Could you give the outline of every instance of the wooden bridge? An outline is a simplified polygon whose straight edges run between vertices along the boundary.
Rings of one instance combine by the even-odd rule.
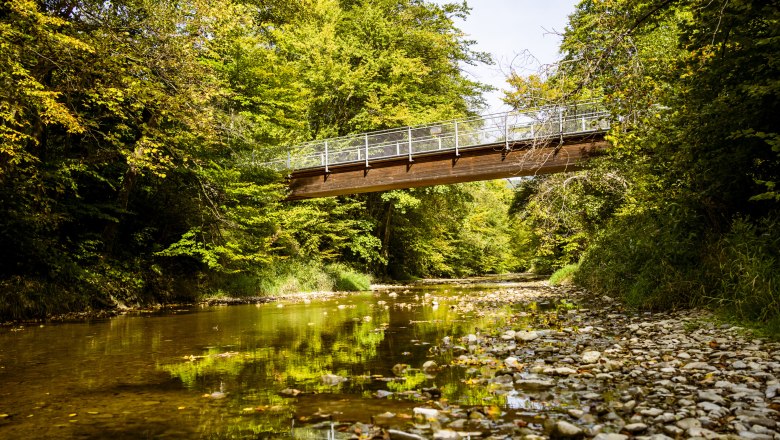
[[[582,163],[608,146],[603,136],[609,127],[608,114],[595,102],[579,102],[564,106],[549,106],[521,112],[510,112],[442,122],[420,126],[378,131],[311,142],[291,148],[284,159],[268,162],[249,162],[254,166],[271,167],[289,172],[290,199],[312,198],[463,182],[573,171],[581,167]]]

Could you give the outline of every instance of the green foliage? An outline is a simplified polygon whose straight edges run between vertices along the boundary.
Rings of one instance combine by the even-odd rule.
[[[701,245],[705,237],[701,219],[693,212],[680,205],[667,208],[675,210],[675,216],[665,215],[663,209],[649,209],[633,214],[616,217],[597,238],[589,248],[575,276],[575,281],[594,290],[624,298],[633,306],[655,309],[692,305],[694,295],[700,295],[702,286],[697,282],[701,278],[695,273],[700,269]]]
[[[362,0],[353,2],[322,1],[309,4],[301,20],[284,25],[273,35],[280,52],[298,65],[304,86],[311,94],[308,121],[313,136],[319,138],[377,129],[417,124],[461,116],[472,110],[472,106],[482,103],[480,92],[486,88],[460,74],[460,62],[473,63],[480,60],[488,61],[487,55],[473,52],[468,41],[462,39],[462,33],[454,26],[453,17],[462,17],[469,11],[465,5],[455,4],[440,6],[430,2],[402,0]]]
[[[538,177],[522,181],[516,188],[510,211],[517,221],[517,230],[523,234],[522,244],[518,249],[518,255],[525,267],[538,273],[551,273],[557,269],[579,261],[592,236],[621,203],[626,191],[626,181],[618,174],[594,165],[589,171]]]
[[[709,275],[714,278],[713,294],[714,298],[709,298],[725,313],[742,321],[764,323],[775,327],[775,334],[780,317],[780,297],[777,290],[780,285],[780,272],[776,269],[780,264],[780,223],[776,217],[765,217],[757,221],[741,218],[735,219],[730,230],[708,249],[706,262]]]
[[[601,96],[618,120],[608,137],[612,145],[607,156],[576,186],[566,185],[567,176],[526,181],[517,192],[512,208],[521,220],[525,243],[537,250],[522,252],[523,259],[533,266],[553,268],[581,260],[575,281],[592,289],[624,297],[631,305],[654,309],[710,303],[741,320],[769,323],[779,321],[777,277],[769,268],[777,264],[778,219],[777,177],[780,173],[779,121],[775,116],[780,108],[780,45],[776,44],[780,10],[776,4],[749,0],[717,4],[703,0],[690,2],[607,0],[583,0],[570,18],[561,49],[566,59],[548,76],[510,77],[514,90],[506,92],[506,101],[518,107],[589,94]]]
[[[258,274],[258,291],[259,295],[275,296],[291,294],[302,292],[325,291],[333,290],[334,280],[329,274],[325,272],[319,263],[310,261],[291,260],[289,261],[279,262],[266,268]],[[233,292],[228,292],[231,296]]]
[[[235,164],[248,157],[258,161],[277,157],[285,146],[314,138],[464,115],[478,106],[483,87],[461,75],[460,64],[487,61],[486,55],[473,52],[452,19],[467,13],[465,5],[438,5],[421,1],[395,0],[345,2],[325,1],[296,5],[286,1],[250,2],[189,0],[175,3],[138,0],[112,2],[78,1],[68,5],[22,0],[12,0],[0,6],[0,204],[0,293],[8,300],[2,316],[34,316],[89,307],[110,307],[195,297],[197,289],[243,294],[332,288],[334,283],[364,288],[366,280],[344,268],[334,278],[324,274],[323,264],[341,262],[363,271],[388,264],[383,239],[375,233],[380,220],[368,214],[365,198],[346,198],[287,203],[282,176]],[[298,263],[302,272],[293,276],[292,267]]]
[[[318,261],[309,259],[292,259],[284,261],[279,261],[257,272],[223,275],[219,275],[213,284],[220,288],[211,293],[218,296],[240,297],[265,296],[276,296],[294,294],[302,292],[327,291],[335,290],[344,291],[362,291],[369,290],[371,281],[369,276],[361,273],[343,264],[337,263],[325,265]]]
[[[572,282],[576,273],[579,269],[579,264],[569,264],[555,271],[550,277],[548,281],[550,285],[557,286],[555,285],[567,284]]]
[[[370,290],[371,280],[368,275],[357,272],[342,264],[332,264],[325,267],[325,271],[334,281],[334,289],[338,291],[365,291]]]
[[[511,248],[514,233],[508,212],[511,191],[505,181],[491,181],[398,191],[369,195],[367,203],[370,215],[378,219],[378,236],[382,237],[383,252],[387,257],[388,265],[376,271],[397,279],[413,277],[448,277],[490,273],[503,273],[517,268]]]

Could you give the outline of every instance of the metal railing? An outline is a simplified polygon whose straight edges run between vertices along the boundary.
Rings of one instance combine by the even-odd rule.
[[[563,106],[547,106],[519,112],[515,111],[434,123],[425,125],[377,131],[309,142],[289,148],[285,158],[269,161],[255,161],[255,154],[243,161],[244,165],[266,167],[281,170],[297,170],[323,168],[325,172],[329,172],[330,167],[345,164],[362,164],[366,167],[370,167],[371,162],[404,157],[411,162],[419,155],[450,151],[458,156],[462,150],[487,145],[501,145],[508,150],[517,142],[546,141],[559,137],[604,132],[610,128],[609,113],[596,101],[582,101]]]

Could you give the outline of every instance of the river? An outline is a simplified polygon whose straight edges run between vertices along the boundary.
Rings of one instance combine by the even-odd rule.
[[[409,424],[408,415],[422,402],[439,400],[462,405],[496,405],[503,409],[524,407],[528,402],[512,394],[498,398],[482,387],[467,386],[467,368],[449,367],[454,352],[431,349],[446,337],[453,341],[511,320],[516,328],[522,327],[515,313],[528,305],[510,306],[485,312],[479,307],[469,307],[469,298],[523,284],[472,285],[474,284],[427,284],[328,297],[253,305],[180,308],[163,312],[130,314],[103,320],[0,329],[0,438],[280,438],[326,438],[331,432],[318,430],[323,422],[371,422],[374,417],[395,413],[397,425]],[[426,361],[434,361],[439,368],[421,369]]]

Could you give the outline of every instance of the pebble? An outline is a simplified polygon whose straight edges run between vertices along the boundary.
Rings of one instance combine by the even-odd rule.
[[[534,331],[528,331],[522,330],[524,331],[519,331],[515,333],[515,338],[520,341],[529,342],[535,340],[539,338],[539,336],[538,332]]]
[[[632,423],[624,426],[624,429],[629,432],[633,434],[637,433],[642,432],[648,429],[648,425],[644,423]]]
[[[584,432],[581,428],[573,424],[566,421],[561,420],[554,423],[554,427],[551,432],[550,435],[551,438],[577,438],[583,436]]]
[[[652,409],[648,409],[640,411],[640,415],[651,417],[655,417],[661,415],[664,411],[658,408],[650,408]]]
[[[601,356],[601,353],[597,351],[586,351],[582,353],[581,358],[582,362],[586,364],[591,364],[597,362]]]
[[[704,362],[692,362],[683,366],[683,369],[688,370],[704,370],[711,371],[716,370],[716,368]]]
[[[515,356],[510,356],[504,360],[504,364],[509,368],[518,369],[522,368],[522,365],[518,359],[519,358],[513,357]]]
[[[514,382],[518,388],[530,390],[538,390],[547,389],[551,388],[555,386],[554,382],[550,380],[532,379],[520,379]]]
[[[612,433],[600,433],[593,437],[593,440],[626,440],[629,438],[627,435]]]

